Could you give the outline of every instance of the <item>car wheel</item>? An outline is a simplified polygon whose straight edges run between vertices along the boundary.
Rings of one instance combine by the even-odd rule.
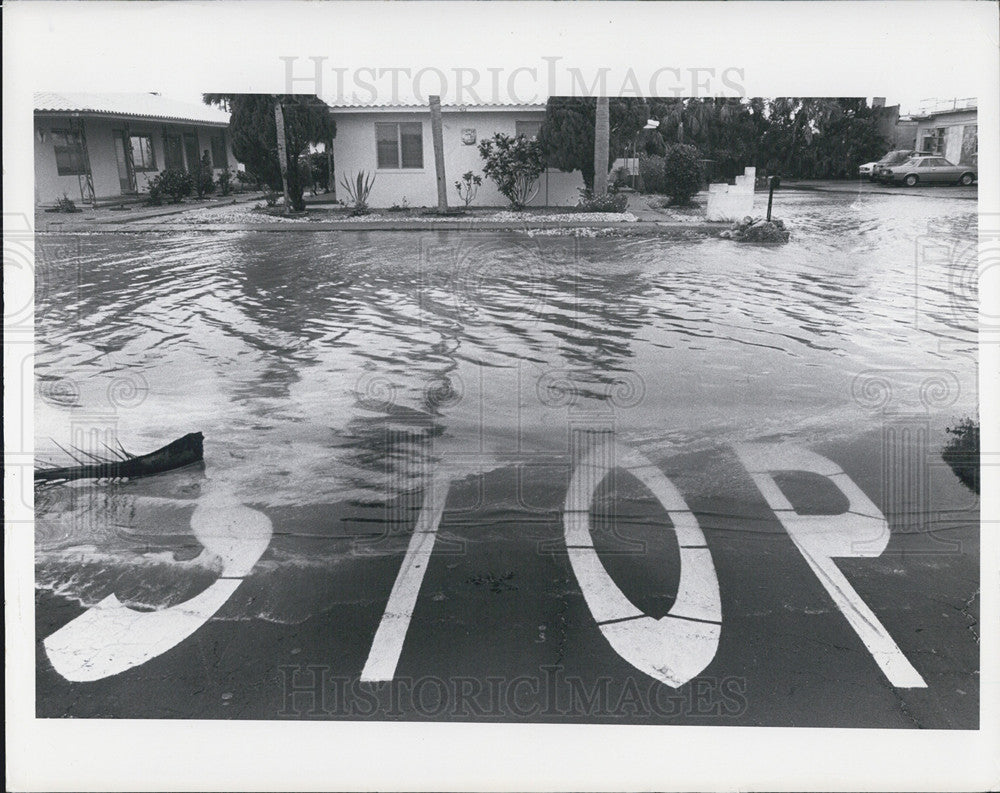
[[[974,180],[974,175],[970,173],[966,173],[961,176],[960,181],[960,185],[967,186],[972,184]]]
[[[907,175],[904,181],[907,186],[911,187],[916,186],[919,180],[917,176],[913,174]]]

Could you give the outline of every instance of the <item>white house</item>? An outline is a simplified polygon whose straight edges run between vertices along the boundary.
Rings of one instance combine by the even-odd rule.
[[[955,164],[978,165],[978,134],[977,99],[954,99],[945,101],[937,100],[927,100],[923,105],[920,112],[913,115],[916,125],[916,144],[919,149],[939,155]]]
[[[48,92],[35,94],[34,128],[35,185],[36,205],[51,205],[64,195],[86,204],[123,200],[148,190],[148,182],[163,170],[171,168],[194,170],[205,152],[209,154],[215,174],[224,168],[235,169],[238,164],[232,153],[228,132],[229,114],[213,107],[167,99],[156,94],[131,94],[61,93]]]
[[[331,105],[337,130],[333,145],[338,197],[345,200],[340,184],[342,177],[351,182],[360,170],[376,176],[368,204],[378,207],[407,204],[411,206],[432,206],[437,204],[437,187],[429,105],[416,103],[379,106]],[[478,142],[497,133],[536,135],[545,117],[545,105],[486,104],[471,106],[442,105],[443,143],[449,206],[462,206],[453,183],[470,170],[484,179],[473,206],[503,206],[508,203],[494,183],[483,175]],[[566,173],[549,168],[539,179],[539,190],[530,205],[575,205],[583,184],[581,172]]]

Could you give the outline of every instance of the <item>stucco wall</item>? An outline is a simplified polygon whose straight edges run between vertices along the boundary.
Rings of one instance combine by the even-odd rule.
[[[916,144],[918,148],[923,148],[925,135],[931,129],[945,128],[944,144],[941,155],[950,162],[968,164],[974,160],[975,141],[977,122],[977,112],[972,110],[941,114],[917,121]],[[973,143],[970,150],[969,142],[971,138]],[[974,128],[967,131],[967,127]]]
[[[429,110],[418,113],[336,113],[337,134],[334,143],[335,168],[338,199],[348,200],[340,181],[345,175],[351,182],[359,170],[377,174],[369,202],[372,207],[387,207],[405,202],[412,207],[437,205],[437,193],[435,167]],[[494,183],[483,175],[478,142],[499,132],[514,136],[517,121],[543,121],[544,111],[512,112],[472,111],[450,111],[445,109],[442,114],[443,142],[449,206],[462,206],[453,183],[470,170],[484,179],[473,206],[505,206],[509,203],[499,192]],[[377,169],[375,122],[418,122],[423,126],[423,169]],[[535,206],[549,205],[566,206],[575,204],[579,198],[578,188],[583,187],[582,174],[551,170],[540,176],[538,193],[531,204]],[[463,129],[476,129],[476,143],[468,146],[462,140]]]
[[[76,175],[60,176],[57,169],[52,129],[71,129],[70,119],[66,117],[47,116],[35,118],[34,156],[35,160],[35,204],[50,205],[65,194],[77,203],[81,201],[79,180]],[[123,195],[114,143],[115,131],[122,129],[124,123],[121,119],[89,118],[83,121],[95,193],[99,201]],[[149,121],[129,120],[130,133],[134,135],[150,135],[156,171],[136,171],[136,183],[140,192],[148,191],[148,182],[165,168],[163,134],[181,134],[194,131],[198,136],[199,152],[211,149],[211,137],[223,128]],[[237,162],[232,153],[228,133],[226,129],[226,151],[230,169],[237,168]],[[215,169],[216,174],[222,169]]]

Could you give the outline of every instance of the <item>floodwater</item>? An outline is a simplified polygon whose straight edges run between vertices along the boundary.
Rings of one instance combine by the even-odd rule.
[[[730,443],[783,439],[808,448],[843,449],[839,464],[869,471],[889,415],[919,419],[935,458],[947,440],[945,428],[977,412],[976,203],[963,199],[788,193],[777,199],[793,239],[784,247],[743,246],[720,239],[536,236],[517,233],[379,232],[100,234],[38,237],[35,436],[37,460],[62,465],[73,462],[55,444],[101,453],[104,440],[144,454],[194,430],[205,435],[205,467],[140,481],[47,489],[36,494],[37,587],[89,607],[112,592],[135,607],[158,607],[196,593],[219,574],[190,535],[191,504],[211,496],[265,512],[274,523],[274,539],[255,571],[275,581],[309,568],[334,577],[347,561],[363,566],[379,546],[359,547],[358,537],[381,535],[388,505],[404,503],[436,473],[457,480],[520,468],[561,496],[579,432],[609,432],[659,466],[675,467],[684,495],[732,505],[733,488],[744,487]],[[232,610],[230,616],[296,623],[330,606],[318,594],[281,595],[274,592]],[[513,487],[482,520],[502,522],[526,504]],[[964,487],[948,472],[943,502],[966,503]]]

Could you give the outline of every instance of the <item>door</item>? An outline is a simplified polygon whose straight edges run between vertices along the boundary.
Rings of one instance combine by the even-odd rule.
[[[131,153],[131,141],[126,130],[113,130],[112,134],[114,142],[120,186],[122,195],[129,195],[137,193],[134,165]]]
[[[938,183],[954,181],[957,178],[953,167],[950,162],[942,158],[935,158],[931,161],[932,169],[931,181]]]
[[[193,133],[184,133],[183,137],[185,154],[187,162],[187,169],[189,173],[196,173],[199,168],[200,158],[198,140],[197,135]]]
[[[172,134],[165,134],[163,139],[164,147],[164,163],[165,169],[178,170],[184,170],[184,159],[181,135]]]

